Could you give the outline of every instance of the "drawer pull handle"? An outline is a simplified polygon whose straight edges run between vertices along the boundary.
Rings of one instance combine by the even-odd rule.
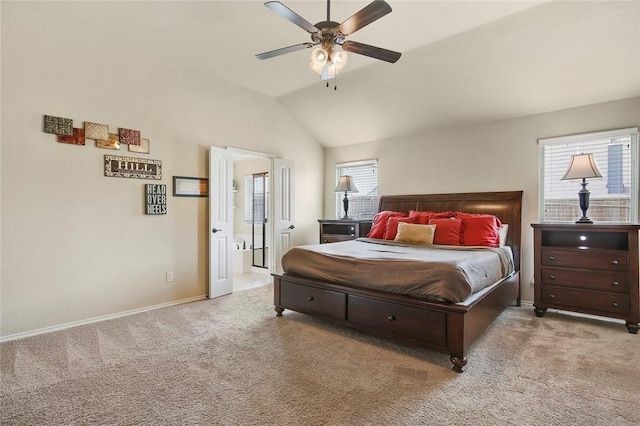
[[[395,316],[391,315],[386,318],[390,321],[394,321],[395,320]]]
[[[314,300],[313,296],[309,296],[307,299],[308,302],[310,302]]]
[[[617,281],[613,281],[612,284],[614,286],[618,286],[619,284],[619,282]]]
[[[555,256],[549,256],[549,260],[551,261],[555,261]]]
[[[614,265],[618,265],[619,264],[618,260],[613,260],[611,263]]]
[[[550,294],[549,298],[550,296],[550,299],[554,299],[555,297],[555,295],[554,294]]]
[[[553,280],[555,279],[555,275],[550,275],[549,278]]]
[[[613,307],[617,308],[619,306],[618,302],[613,302],[612,305]]]

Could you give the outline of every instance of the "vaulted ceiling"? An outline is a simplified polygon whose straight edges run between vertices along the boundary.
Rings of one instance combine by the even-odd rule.
[[[388,1],[394,11],[352,35],[349,39],[402,52],[402,58],[394,65],[351,53],[345,70],[328,87],[308,68],[309,49],[262,61],[255,59],[254,54],[311,40],[307,33],[262,5],[261,1],[228,1],[48,2],[39,4],[37,10],[68,26],[70,34],[91,38],[91,43],[106,50],[124,49],[153,63],[183,67],[187,71],[213,76],[277,99],[322,144],[329,147],[391,138],[422,132],[435,127],[454,126],[528,115],[636,96],[640,96],[640,1]],[[281,1],[313,24],[326,19],[326,1]],[[331,19],[340,23],[370,2],[333,0],[331,4]]]

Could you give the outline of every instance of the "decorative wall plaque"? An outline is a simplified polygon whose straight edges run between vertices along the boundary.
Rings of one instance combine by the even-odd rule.
[[[149,154],[150,150],[150,144],[149,139],[143,138],[140,139],[140,144],[139,146],[130,144],[127,149],[132,152]]]
[[[96,140],[96,147],[101,148],[107,149],[120,150],[120,147],[119,138],[117,134],[109,133],[108,136],[108,140],[99,140],[101,139]]]
[[[130,178],[151,179],[158,180],[162,179],[162,164],[161,160],[155,160],[109,155],[104,155],[105,176],[110,177],[121,177]]]
[[[162,184],[145,184],[145,214],[150,215],[160,215],[168,213],[166,203],[167,198],[166,193],[166,185]]]
[[[88,122],[84,123],[85,134],[85,138],[89,139],[100,140],[104,141],[109,139],[109,129],[107,125]]]
[[[60,135],[57,136],[58,142],[63,143],[79,145],[85,145],[84,129],[78,128],[74,128],[72,136]]]
[[[119,128],[119,135],[120,143],[125,144],[140,145],[140,131],[122,128]]]
[[[73,120],[71,119],[64,118],[46,115],[44,115],[44,132],[49,133],[57,134],[58,135],[73,136]]]

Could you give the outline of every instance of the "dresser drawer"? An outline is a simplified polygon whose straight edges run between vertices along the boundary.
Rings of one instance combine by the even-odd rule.
[[[300,284],[296,284],[284,281],[281,284],[280,302],[283,306],[312,312],[343,320],[346,319],[346,294],[334,291],[317,288]]]
[[[349,295],[348,300],[348,321],[406,337],[417,338],[421,341],[440,346],[446,346],[446,336],[444,332],[446,328],[446,315],[442,313],[429,312],[416,308],[369,299],[364,297]]]
[[[621,293],[629,293],[629,274],[620,272],[605,272],[581,270],[576,270],[547,267],[542,267],[541,281],[543,285],[550,285],[561,286]]]
[[[629,258],[628,253],[624,252],[618,253],[614,251],[598,251],[574,249],[570,250],[566,249],[555,249],[543,248],[541,251],[541,266],[558,266],[588,269],[618,271],[628,271],[629,267]]]
[[[593,292],[561,288],[542,285],[542,302],[545,304],[576,308],[584,310],[588,310],[617,315],[628,315],[630,311],[630,297],[617,294],[598,292]]]
[[[330,234],[323,234],[321,238],[321,243],[330,243],[344,241],[352,240],[356,237],[344,235]]]

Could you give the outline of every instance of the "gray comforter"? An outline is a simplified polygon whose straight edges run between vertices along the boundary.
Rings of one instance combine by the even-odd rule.
[[[492,248],[484,247],[419,246],[374,239],[360,238],[356,240],[335,243],[301,246],[292,248],[282,257],[282,265],[285,273],[303,276],[328,282],[368,288],[411,296],[428,300],[455,302],[463,301],[472,294],[510,275],[514,271],[512,251],[509,247]]]

